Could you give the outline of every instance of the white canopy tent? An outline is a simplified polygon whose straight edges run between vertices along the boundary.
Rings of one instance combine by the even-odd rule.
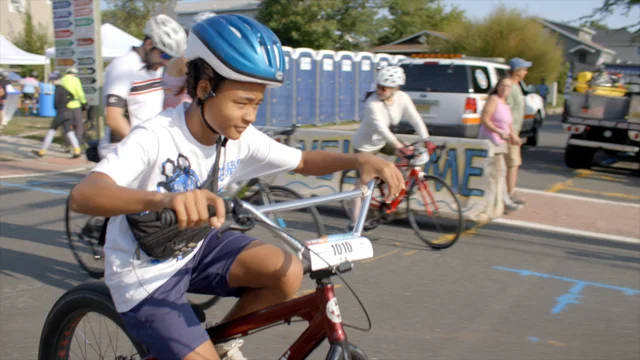
[[[0,33],[0,64],[7,65],[44,65],[48,63],[46,56],[29,53],[17,47],[2,35]]]
[[[108,23],[101,25],[101,29],[102,55],[103,61],[110,61],[124,54],[131,49],[131,47],[142,45],[142,40],[138,39],[122,30]],[[55,46],[46,50],[46,57],[55,58]]]

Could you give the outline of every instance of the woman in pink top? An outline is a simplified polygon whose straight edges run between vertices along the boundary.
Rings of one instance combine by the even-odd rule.
[[[509,107],[506,103],[506,97],[512,87],[512,81],[508,78],[501,78],[494,89],[489,93],[489,98],[484,107],[481,116],[481,123],[478,138],[491,140],[497,146],[504,144],[506,141],[514,145],[518,145],[522,142],[519,137],[513,133],[512,127],[513,121],[512,115]]]
[[[506,169],[504,157],[508,150],[507,143],[514,145],[520,145],[521,141],[518,135],[514,133],[512,128],[513,120],[510,108],[506,103],[506,96],[511,91],[512,81],[508,78],[501,78],[494,89],[489,93],[489,97],[482,111],[481,118],[481,123],[478,138],[490,140],[495,146],[494,151],[498,166],[497,170],[499,183],[498,190],[498,202],[504,204],[504,210],[508,213],[520,209],[523,205],[514,203],[508,193],[506,185]]]

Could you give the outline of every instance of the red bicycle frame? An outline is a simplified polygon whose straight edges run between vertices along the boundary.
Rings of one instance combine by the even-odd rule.
[[[315,292],[288,301],[211,327],[207,329],[208,334],[213,343],[219,343],[237,337],[247,336],[252,331],[281,322],[290,322],[293,317],[300,317],[310,324],[293,344],[277,359],[284,360],[293,360],[304,359],[327,338],[331,346],[327,359],[341,359],[344,351],[348,351],[347,337],[342,325],[342,321],[334,291],[334,285],[328,280],[318,280],[318,285]],[[149,357],[144,360],[153,360],[156,358]]]
[[[408,190],[411,186],[413,182],[417,182],[418,189],[428,215],[431,216],[433,212],[426,204],[434,204],[437,212],[437,204],[433,196],[429,190],[425,182],[420,177],[421,172],[419,167],[412,167],[405,181],[405,187],[389,204],[388,202],[387,214],[395,212],[400,203],[405,199]],[[399,168],[408,167],[407,162],[402,164],[395,164]],[[381,194],[381,199],[385,196],[383,188],[379,187]],[[379,203],[378,206],[382,206],[379,200],[374,202]],[[372,198],[372,204],[374,201]]]

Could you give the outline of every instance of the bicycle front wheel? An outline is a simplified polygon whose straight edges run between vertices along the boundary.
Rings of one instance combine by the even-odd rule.
[[[408,191],[407,214],[410,225],[421,240],[434,249],[444,249],[450,247],[458,240],[464,225],[461,208],[459,200],[451,188],[441,178],[425,174],[422,179],[413,183]]]
[[[320,237],[326,234],[321,216],[315,206],[295,210],[285,211],[270,214],[269,218],[286,232],[297,238],[303,239],[315,236]],[[282,186],[271,186],[262,187],[250,198],[248,202],[257,206],[301,199],[303,198],[300,194],[286,187]]]
[[[84,215],[71,212],[69,204],[70,199],[68,197],[65,212],[65,228],[69,245],[73,255],[80,267],[92,277],[96,279],[101,279],[104,275],[104,259],[103,248],[99,243],[99,237],[104,222],[104,218]]]

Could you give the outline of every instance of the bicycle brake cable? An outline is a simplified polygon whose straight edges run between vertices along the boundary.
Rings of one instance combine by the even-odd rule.
[[[370,331],[372,328],[372,323],[370,317],[366,308],[356,293],[353,289],[343,277],[337,269],[337,266],[332,265],[317,253],[308,247],[305,243],[298,241],[304,248],[308,250],[319,258],[331,268],[334,272],[342,281],[349,290],[352,293],[362,309],[364,313],[368,323],[368,328],[364,328],[344,323],[343,322],[343,326],[366,332]],[[262,221],[260,222],[294,239],[294,237],[279,227]]]

